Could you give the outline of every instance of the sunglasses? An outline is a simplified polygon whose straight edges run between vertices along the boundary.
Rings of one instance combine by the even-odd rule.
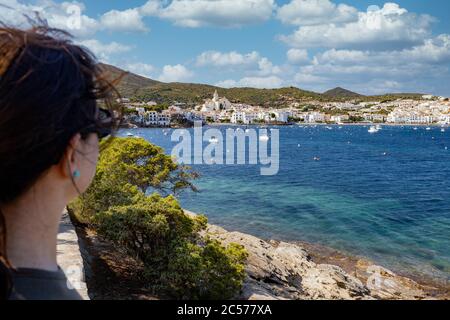
[[[112,134],[112,128],[113,120],[112,115],[110,111],[105,109],[98,109],[97,118],[97,123],[91,125],[86,127],[79,131],[82,136],[85,137],[92,133],[97,134],[99,139],[103,139]]]

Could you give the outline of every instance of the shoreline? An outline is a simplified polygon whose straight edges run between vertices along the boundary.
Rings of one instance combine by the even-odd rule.
[[[203,126],[218,127],[280,127],[303,126],[333,126],[337,127],[354,126],[373,126],[377,125],[389,127],[430,127],[434,128],[449,127],[450,125],[436,124],[438,123],[428,124],[410,124],[388,123],[373,123],[360,122],[356,123],[345,123],[341,124],[333,123],[297,123],[275,124],[244,124],[222,123],[208,123]],[[137,127],[121,126],[119,130],[154,129],[186,129],[193,128],[193,126],[182,127],[178,126],[171,126]]]
[[[216,225],[208,224],[203,234],[220,241],[225,245],[236,243],[243,245],[249,254],[245,267],[246,275],[241,292],[234,298],[238,300],[446,300],[450,299],[449,287],[438,287],[428,283],[417,282],[413,279],[396,274],[389,270],[364,259],[346,255],[332,249],[302,242],[286,242],[262,239],[248,234],[228,230]],[[81,254],[89,297],[95,300],[111,299],[124,300],[164,300],[168,298],[163,295],[157,295],[147,287],[146,283],[140,280],[138,275],[144,265],[108,241],[98,237],[96,232],[71,220],[78,238],[77,249]],[[192,217],[197,214],[184,210],[185,214]]]
[[[284,248],[289,247],[289,252],[294,249],[303,251],[310,261],[316,264],[316,267],[325,266],[337,267],[350,277],[353,277],[366,285],[370,280],[371,274],[367,270],[374,269],[381,270],[382,278],[386,280],[386,284],[395,283],[395,290],[401,292],[398,299],[414,299],[416,294],[418,299],[450,299],[450,283],[441,281],[425,276],[418,276],[394,270],[390,270],[381,265],[377,265],[367,257],[352,255],[324,245],[302,241],[284,241],[273,239],[263,239],[246,233],[242,233],[238,231],[228,230],[221,226],[208,224],[208,232],[212,232],[212,234],[219,234],[218,239],[228,243],[233,241],[245,245],[249,238],[256,242],[265,243],[269,246],[273,246],[274,251],[280,246]],[[384,299],[396,299],[398,292],[394,292],[388,286],[379,290],[373,290],[372,297]],[[191,211],[183,209],[185,213],[190,216],[198,214]]]
[[[337,265],[349,273],[359,277],[362,269],[367,268],[367,266],[375,264],[370,258],[358,255],[354,255],[349,253],[316,243],[312,243],[303,241],[289,241],[304,247],[309,252],[313,260],[317,263],[327,263]],[[430,289],[430,294],[435,295],[450,295],[450,283],[440,279],[433,278],[428,275],[409,272],[406,270],[399,270],[394,268],[390,270],[399,276],[410,279],[425,287]]]
[[[439,127],[439,128],[443,126],[442,124],[408,124],[386,123],[371,123],[360,122],[356,123],[345,123],[341,124],[333,123],[290,123],[281,125],[279,124],[229,124],[215,123],[207,124],[207,126],[235,126],[239,127],[246,126],[266,126],[270,127],[279,126],[367,126],[378,125],[382,126],[403,127]],[[445,127],[449,125],[444,125]]]

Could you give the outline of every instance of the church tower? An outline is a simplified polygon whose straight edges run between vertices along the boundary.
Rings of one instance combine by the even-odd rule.
[[[219,96],[217,90],[215,90],[213,98],[214,103],[215,102],[219,101]]]

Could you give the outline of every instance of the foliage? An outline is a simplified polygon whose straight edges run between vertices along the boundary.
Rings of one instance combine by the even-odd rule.
[[[98,163],[97,172],[93,182],[86,192],[69,206],[70,212],[83,222],[88,224],[96,230],[99,235],[115,243],[144,264],[143,278],[155,292],[176,299],[232,299],[240,289],[245,276],[244,267],[246,252],[242,246],[231,244],[226,247],[204,235],[208,220],[203,216],[190,217],[186,215],[173,195],[164,196],[155,192],[150,195],[146,195],[149,189],[163,193],[169,190],[174,191],[186,188],[195,189],[190,181],[197,176],[187,169],[177,165],[157,147],[142,139],[130,138],[116,138],[105,146]]]
[[[164,194],[175,193],[187,188],[196,190],[191,181],[197,178],[198,174],[192,171],[187,167],[176,164],[170,156],[164,154],[161,148],[153,145],[141,138],[114,138],[113,142],[103,141],[101,146],[102,150],[97,166],[97,171],[92,183],[85,193],[72,203],[78,218],[81,222],[89,223],[91,218],[95,213],[105,211],[112,206],[133,204],[132,198],[138,194],[150,191],[158,191]]]
[[[415,93],[403,93],[374,96],[364,96],[347,90],[342,88],[336,88],[328,91],[323,94],[304,90],[294,87],[290,87],[275,89],[239,88],[232,88],[226,89],[204,84],[182,83],[164,83],[129,73],[122,80],[118,86],[118,89],[122,96],[131,98],[132,101],[153,101],[170,104],[176,101],[185,103],[191,107],[203,102],[204,99],[211,98],[213,92],[217,90],[220,96],[226,96],[231,102],[258,105],[265,107],[284,107],[295,101],[346,101],[353,98],[356,102],[369,101],[391,101],[399,99],[413,99],[420,100],[423,94]],[[106,65],[102,65],[105,70],[111,74],[111,78],[117,78],[120,74],[121,70],[115,67]]]
[[[184,188],[196,189],[189,180],[197,178],[197,174],[188,170],[188,168],[175,163],[171,157],[163,153],[162,149],[152,144],[141,138],[115,138],[114,142],[110,145],[102,153],[97,168],[97,174],[96,179],[101,180],[106,174],[109,180],[120,182],[126,182],[139,188],[142,192],[146,192],[150,187],[161,191],[174,192]]]
[[[123,108],[123,115],[137,115],[138,113],[139,112],[135,109],[129,108]]]
[[[145,110],[148,111],[157,111],[155,112],[161,113],[163,111],[168,109],[169,107],[170,106],[166,103],[162,103],[164,104],[160,104],[151,106],[150,105],[144,106]]]
[[[222,246],[217,240],[206,239],[204,245],[200,246],[186,242],[182,245],[177,247],[171,256],[171,262],[167,271],[162,274],[163,284],[166,283],[172,295],[179,299],[226,299],[233,298],[240,289],[245,276],[245,272],[243,263],[247,257],[247,253],[243,247],[237,244],[231,244],[226,247]]]
[[[350,116],[349,119],[350,122],[363,122],[364,120],[364,118],[360,116]]]

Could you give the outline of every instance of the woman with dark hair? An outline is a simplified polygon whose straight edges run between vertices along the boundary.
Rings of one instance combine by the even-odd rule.
[[[102,73],[93,55],[83,48],[73,44],[68,33],[43,26],[24,30],[0,26],[0,299],[81,299],[77,292],[68,288],[67,280],[56,261],[56,241],[61,215],[67,203],[87,189],[95,173],[99,152],[99,139],[106,137],[118,126],[118,112],[112,110],[115,91],[113,85],[102,77]]]

